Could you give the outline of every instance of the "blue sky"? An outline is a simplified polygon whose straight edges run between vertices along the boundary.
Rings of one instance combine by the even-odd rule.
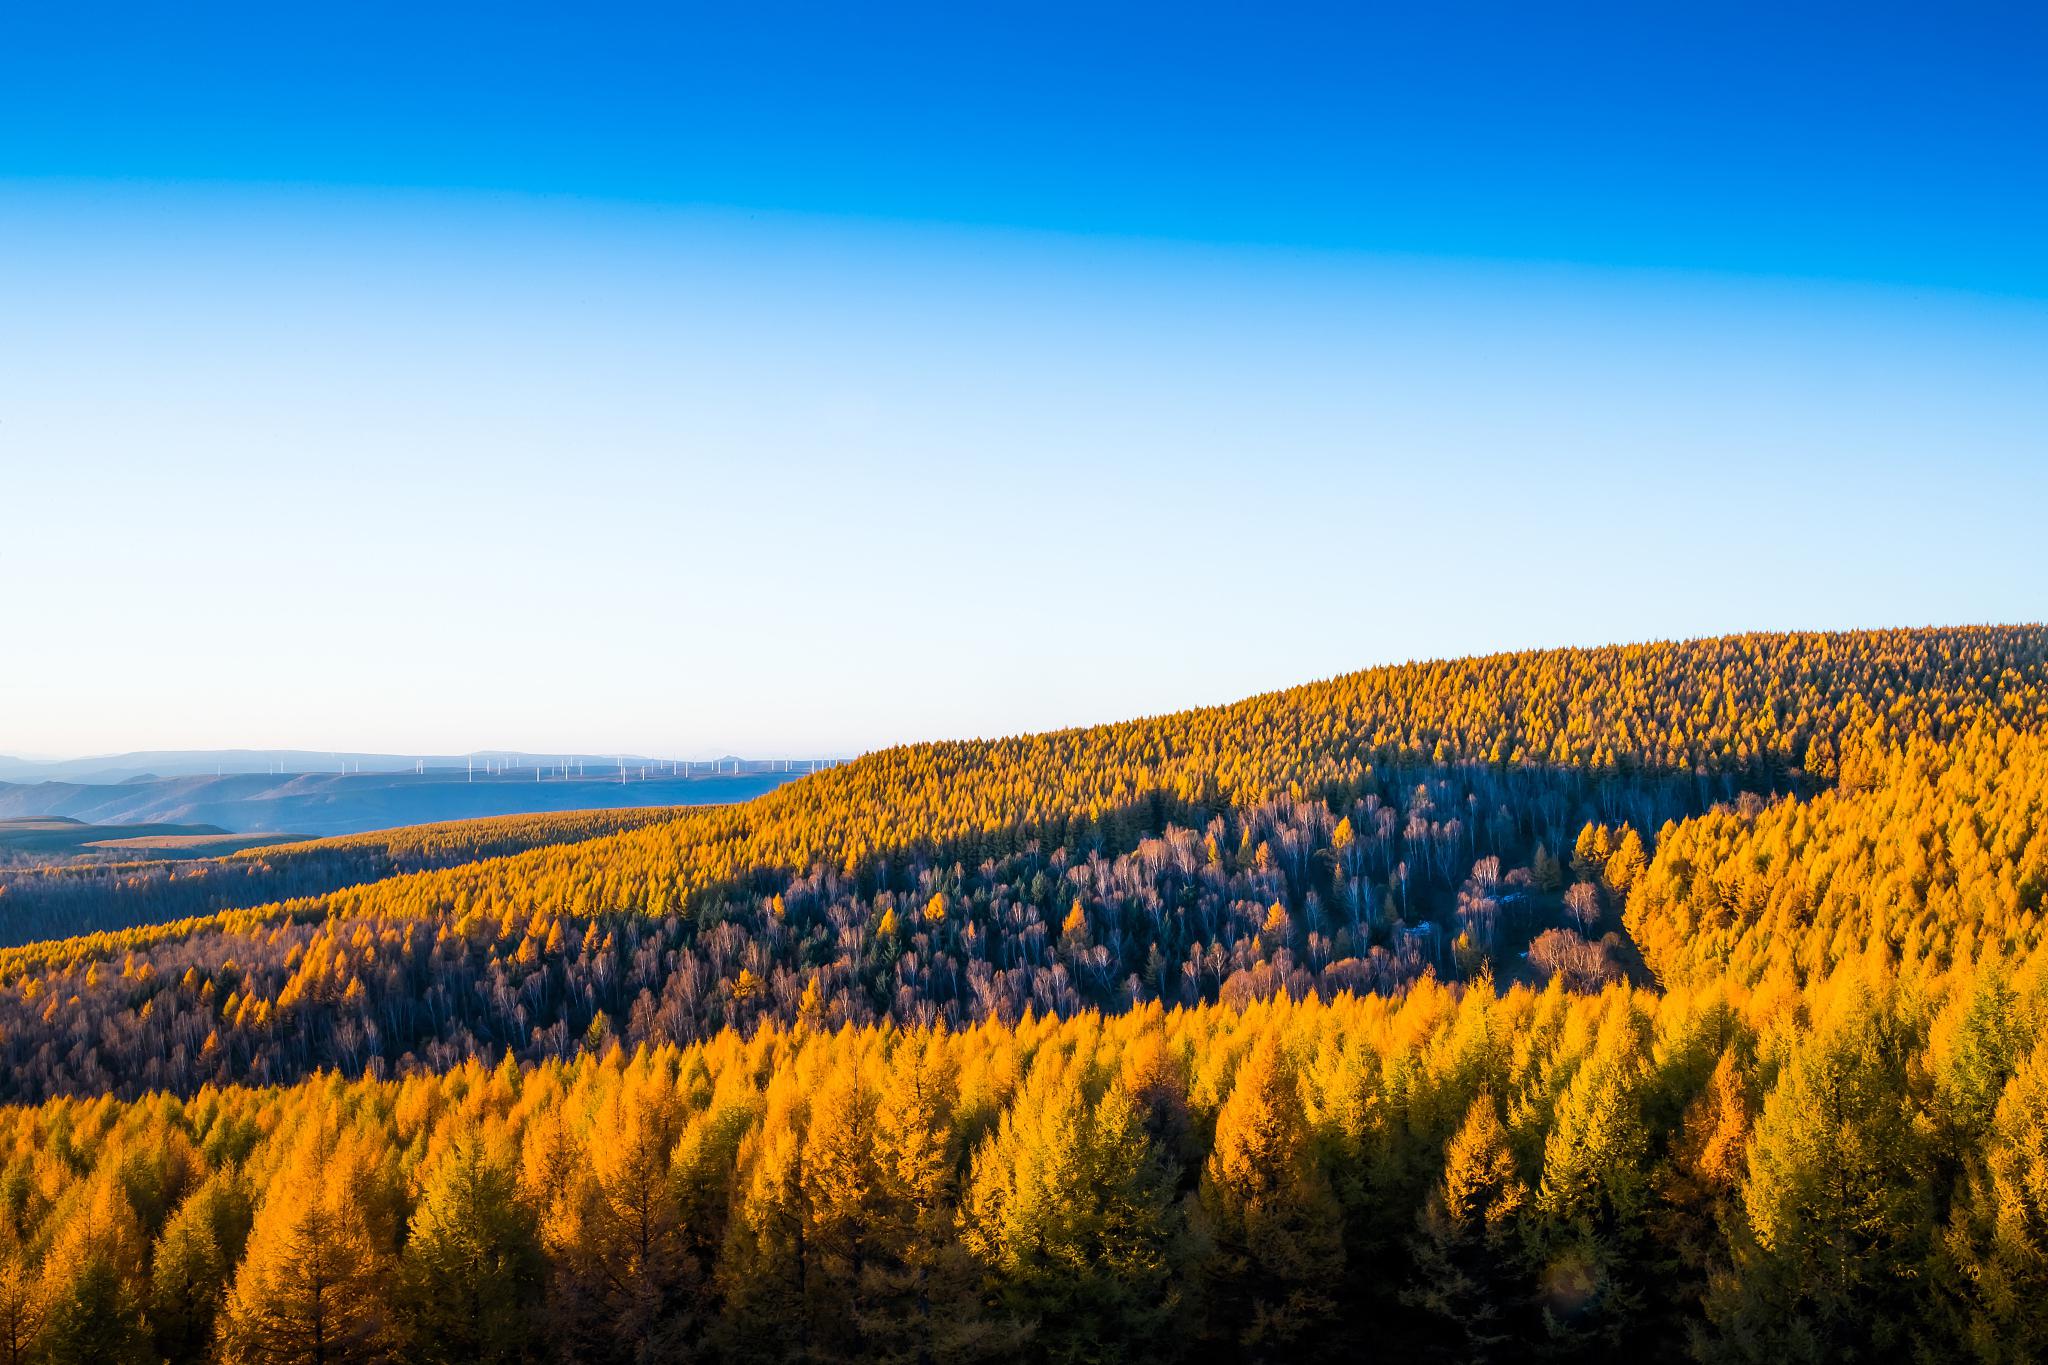
[[[1763,627],[2040,618],[2048,588],[2037,541],[2048,472],[2048,19],[2019,7],[1712,7],[1684,17],[1633,8],[962,7],[472,7],[14,7],[0,17],[0,584],[0,753],[215,744],[805,753],[1107,719],[1229,697],[1387,659]]]

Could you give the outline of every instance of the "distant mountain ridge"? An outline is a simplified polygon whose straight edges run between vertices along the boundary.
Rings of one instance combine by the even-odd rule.
[[[225,749],[221,750],[161,750],[43,760],[0,755],[0,782],[62,781],[95,784],[119,783],[135,779],[198,776],[372,773],[453,772],[508,770],[508,775],[524,770],[529,779],[536,769],[551,777],[563,771],[589,778],[616,777],[622,766],[631,775],[644,766],[651,776],[663,773],[677,777],[729,774],[801,773],[839,765],[843,758],[748,759],[733,755],[697,760],[630,754],[560,753],[484,750],[463,754],[412,754],[266,749]]]
[[[308,837],[351,834],[398,826],[505,815],[644,806],[680,806],[745,801],[804,772],[702,772],[694,776],[656,776],[651,764],[644,780],[639,765],[630,765],[622,782],[616,762],[606,776],[535,778],[532,765],[500,773],[436,770],[346,773],[236,773],[155,777],[144,775],[104,782],[40,780],[28,783],[0,781],[0,819],[62,817],[96,825],[212,825],[237,834],[288,832]]]

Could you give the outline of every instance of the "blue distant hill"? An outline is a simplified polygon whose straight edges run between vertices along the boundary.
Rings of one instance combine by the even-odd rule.
[[[704,804],[747,800],[803,774],[808,767],[800,761],[790,770],[746,772],[711,773],[708,764],[692,776],[660,771],[629,762],[622,775],[615,761],[603,777],[587,764],[583,778],[529,765],[501,770],[429,768],[416,772],[410,759],[404,771],[348,772],[236,773],[171,776],[127,775],[95,782],[51,780],[0,783],[0,819],[61,817],[94,825],[209,825],[235,834],[284,833],[312,836],[348,834],[402,825],[499,815],[617,807]]]
[[[730,755],[704,761],[629,754],[540,754],[516,751],[482,750],[466,754],[436,755],[261,749],[143,751],[62,759],[27,759],[0,755],[0,782],[62,781],[95,784],[124,782],[139,778],[257,774],[263,775],[412,773],[477,775],[496,773],[533,780],[536,769],[549,778],[564,775],[617,780],[622,769],[633,778],[644,768],[650,777],[767,774],[801,774],[844,761],[830,758],[748,759]]]

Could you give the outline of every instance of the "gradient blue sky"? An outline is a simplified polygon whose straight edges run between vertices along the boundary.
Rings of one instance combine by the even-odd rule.
[[[1124,717],[1409,657],[1758,628],[2039,619],[2048,596],[2040,527],[2048,480],[2048,17],[2021,7],[1696,7],[1081,7],[254,7],[10,6],[0,24],[0,753],[223,745],[452,751],[473,747],[800,754]]]

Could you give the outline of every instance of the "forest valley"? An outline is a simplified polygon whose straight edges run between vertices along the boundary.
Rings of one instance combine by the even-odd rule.
[[[11,871],[0,888],[0,1196],[0,1361],[1198,1360],[1635,1358],[2028,1361],[2048,1355],[2048,629],[1979,628],[1726,638],[1379,668],[1226,706],[1050,735],[893,748],[731,807],[514,817],[251,850],[222,859]]]

